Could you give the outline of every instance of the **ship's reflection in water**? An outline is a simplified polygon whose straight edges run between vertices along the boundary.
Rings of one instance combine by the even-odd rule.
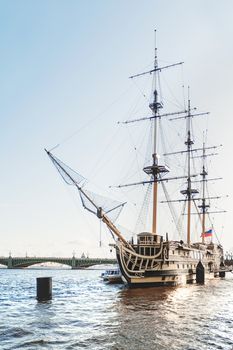
[[[233,304],[229,304],[229,297],[233,302],[233,295],[227,287],[233,287],[232,281],[224,281],[214,280],[208,282],[205,286],[189,285],[179,287],[131,289],[125,289],[120,291],[118,295],[118,301],[116,306],[118,313],[118,327],[115,334],[116,340],[115,345],[117,349],[157,349],[161,350],[166,349],[204,349],[208,350],[213,349],[233,349]]]

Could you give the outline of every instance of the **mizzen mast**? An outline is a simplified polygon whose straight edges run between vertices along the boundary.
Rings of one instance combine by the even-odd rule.
[[[220,180],[222,178],[207,179],[208,174],[206,164],[206,159],[208,156],[212,156],[218,154],[216,153],[206,154],[206,148],[211,149],[219,147],[220,146],[206,147],[205,142],[203,142],[203,144],[202,155],[200,156],[203,160],[202,166],[202,170],[200,174],[202,178],[201,183],[202,181],[202,193],[201,204],[197,206],[200,208],[202,217],[202,222],[201,220],[202,228],[202,243],[205,243],[206,225],[206,215],[212,213],[222,213],[227,212],[224,210],[209,212],[210,204],[207,203],[208,198],[206,197],[207,187],[207,182],[210,181],[216,180]],[[216,197],[217,200],[221,197]]]
[[[206,232],[205,223],[205,219],[207,211],[210,205],[206,204],[206,182],[206,177],[208,174],[206,170],[205,163],[206,154],[205,147],[205,143],[203,143],[203,155],[202,153],[203,161],[202,171],[201,173],[203,185],[202,188],[202,202],[200,206],[199,207],[202,211],[202,243],[204,243],[205,239],[205,230]]]

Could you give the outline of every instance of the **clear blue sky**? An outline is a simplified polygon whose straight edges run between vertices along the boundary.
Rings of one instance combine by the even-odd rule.
[[[99,232],[99,223],[87,213],[83,213],[72,192],[67,190],[52,167],[43,149],[55,145],[77,130],[77,135],[60,145],[56,151],[58,155],[95,183],[103,187],[117,181],[116,170],[124,171],[123,165],[110,163],[107,144],[113,146],[113,152],[117,152],[117,144],[111,143],[117,132],[117,121],[129,116],[128,112],[134,97],[131,84],[127,78],[131,74],[139,72],[153,62],[154,28],[158,31],[159,57],[165,62],[185,61],[184,72],[185,83],[191,85],[194,104],[205,110],[211,111],[210,129],[211,141],[225,144],[215,170],[225,178],[216,190],[231,197],[222,201],[222,205],[228,212],[224,218],[218,220],[219,231],[224,226],[221,238],[225,248],[233,247],[232,228],[232,203],[233,189],[231,176],[232,168],[232,110],[233,48],[232,44],[233,30],[232,18],[233,4],[231,0],[172,0],[140,1],[136,0],[62,1],[55,0],[25,1],[1,0],[0,5],[0,94],[1,128],[0,146],[1,152],[1,167],[0,206],[1,210],[0,231],[1,238],[0,255],[6,255],[11,251],[13,255],[70,255],[74,249],[77,255],[88,251],[91,256],[102,256],[108,254],[108,233],[103,231],[104,248],[98,248]],[[119,135],[119,143],[124,148],[126,140]]]

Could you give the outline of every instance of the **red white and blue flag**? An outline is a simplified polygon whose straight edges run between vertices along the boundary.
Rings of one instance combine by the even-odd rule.
[[[210,228],[207,232],[206,230],[204,234],[202,232],[202,237],[212,237],[212,234],[213,230],[211,229]]]

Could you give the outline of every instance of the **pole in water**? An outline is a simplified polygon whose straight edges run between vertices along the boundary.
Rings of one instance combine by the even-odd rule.
[[[52,298],[52,277],[40,277],[38,278],[37,279],[37,299],[39,302],[51,300]]]
[[[220,267],[219,276],[220,278],[224,278],[225,276],[225,265],[223,261],[220,263]]]
[[[196,283],[200,284],[204,284],[205,282],[205,268],[201,261],[200,260],[196,267]]]

